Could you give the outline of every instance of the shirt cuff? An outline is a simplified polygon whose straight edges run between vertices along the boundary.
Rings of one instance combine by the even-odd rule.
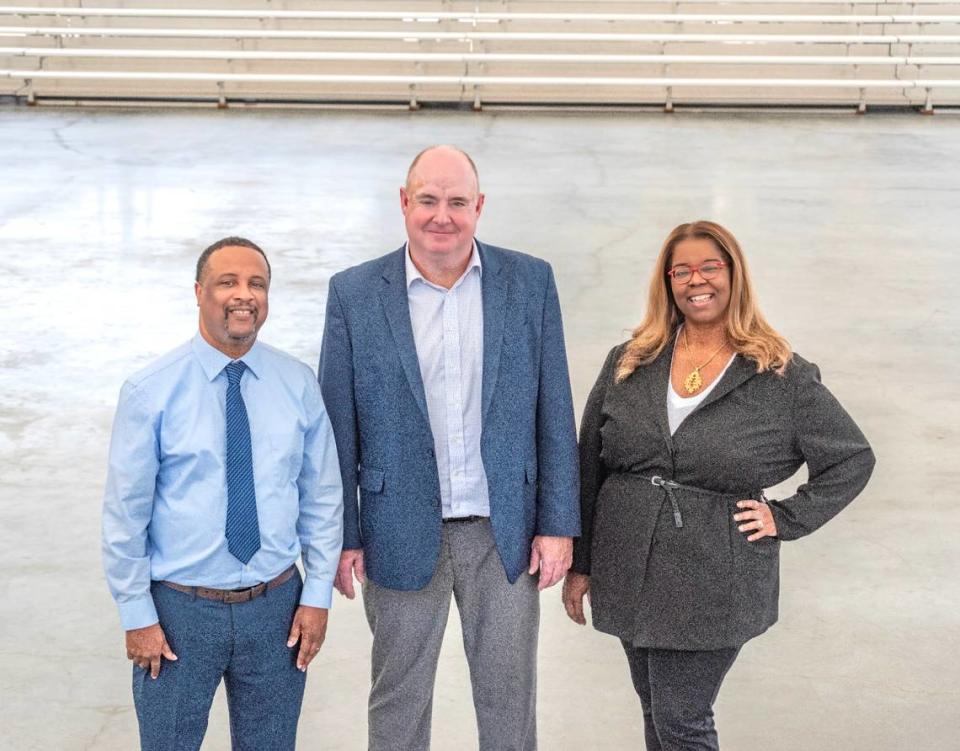
[[[148,595],[135,598],[118,604],[122,626],[124,630],[143,628],[158,623],[159,619],[152,597]]]
[[[304,582],[300,600],[300,604],[311,607],[330,609],[332,602],[332,595],[333,585],[332,581],[307,576]]]

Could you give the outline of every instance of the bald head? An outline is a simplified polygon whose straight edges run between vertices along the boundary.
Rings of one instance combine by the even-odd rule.
[[[434,162],[438,160],[462,160],[464,164],[473,174],[475,192],[479,193],[479,178],[476,166],[469,154],[459,148],[449,145],[435,145],[426,148],[416,155],[407,171],[406,186],[409,191],[413,181],[418,178],[421,164],[424,160],[428,162]]]
[[[464,272],[473,248],[474,232],[483,207],[484,197],[479,191],[476,169],[470,157],[462,151],[452,146],[434,146],[418,154],[409,168],[406,185],[400,189],[401,206],[407,231],[410,257],[428,280],[449,287]]]

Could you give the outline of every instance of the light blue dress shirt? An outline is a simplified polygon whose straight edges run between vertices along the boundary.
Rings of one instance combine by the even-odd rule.
[[[481,280],[482,268],[476,244],[464,273],[449,290],[426,280],[413,263],[408,248],[405,253],[407,293],[414,339],[426,400],[429,420],[434,440],[441,494],[442,517],[446,518],[476,515],[489,516],[489,491],[480,449],[482,424],[483,315]]]
[[[103,511],[103,556],[108,585],[119,607],[123,629],[141,628],[159,622],[150,591],[151,580],[167,580],[187,585],[229,589],[245,588],[277,577],[302,555],[305,575],[301,604],[326,608],[331,605],[332,585],[342,545],[342,491],[334,438],[315,377],[309,366],[259,341],[240,359],[248,366],[241,382],[241,391],[249,417],[261,546],[246,566],[228,551],[225,530],[227,499],[225,473],[225,402],[229,357],[207,343],[199,334],[127,380],[122,387],[113,430]]]

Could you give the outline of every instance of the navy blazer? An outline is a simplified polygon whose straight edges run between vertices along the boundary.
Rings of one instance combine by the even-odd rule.
[[[344,494],[344,550],[363,549],[366,574],[378,585],[401,590],[422,589],[433,576],[441,545],[441,498],[437,465],[408,306],[404,247],[389,254],[338,273],[330,281],[319,370],[321,388],[338,447]],[[481,455],[488,482],[491,524],[500,557],[511,584],[528,567],[533,535],[576,536],[580,532],[578,460],[574,418],[558,297],[551,268],[541,259],[477,242],[482,266],[483,346]]]

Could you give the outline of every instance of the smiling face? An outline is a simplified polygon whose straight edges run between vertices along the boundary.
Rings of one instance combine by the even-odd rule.
[[[411,256],[429,263],[448,267],[464,261],[471,253],[476,226],[482,210],[484,196],[479,192],[476,174],[463,154],[451,148],[438,147],[423,154],[411,172],[405,187],[401,188],[401,208],[404,216]]]
[[[686,284],[681,284],[670,278],[671,291],[677,307],[686,320],[695,325],[709,325],[718,323],[723,319],[730,301],[731,277],[730,261],[712,240],[705,238],[687,238],[677,242],[672,252],[671,263],[672,268],[679,266],[698,267],[710,261],[717,261],[727,264],[712,278],[707,280],[696,270]]]
[[[246,353],[254,343],[259,329],[267,319],[268,305],[269,271],[264,257],[254,249],[238,246],[226,246],[209,255],[201,280],[194,285],[199,311],[199,324],[201,335],[209,344],[235,359]]]

